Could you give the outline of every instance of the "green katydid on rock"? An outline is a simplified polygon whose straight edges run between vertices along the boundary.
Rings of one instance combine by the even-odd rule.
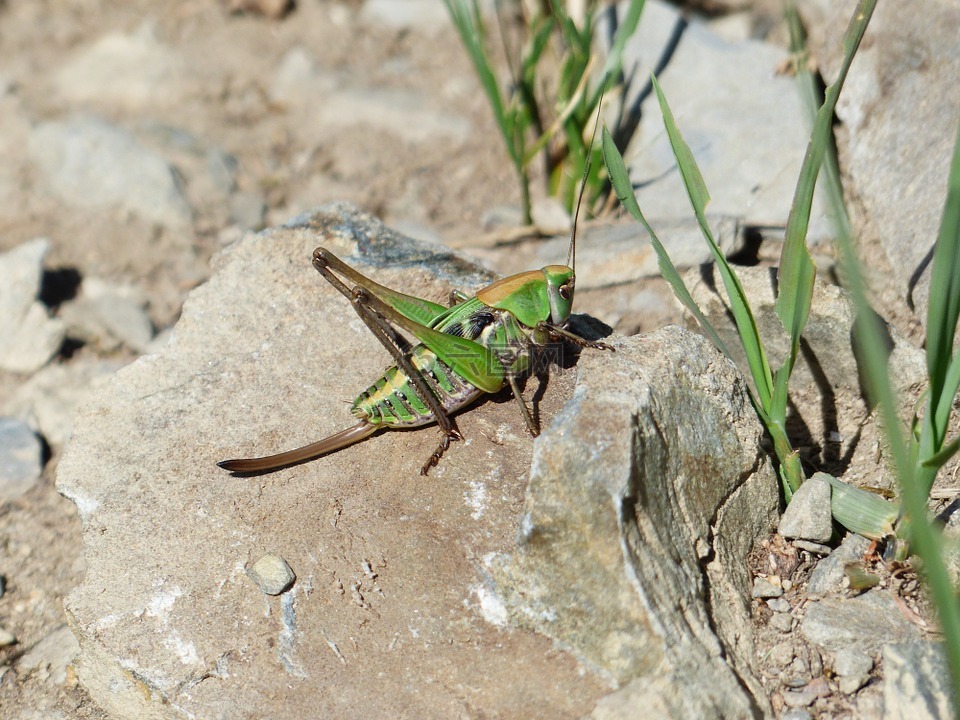
[[[324,248],[314,250],[313,265],[340,293],[347,297],[364,323],[391,354],[396,363],[354,400],[351,410],[359,423],[313,444],[267,457],[219,461],[219,467],[241,474],[266,472],[302,462],[347,447],[382,429],[408,428],[438,423],[441,442],[420,469],[423,476],[438,462],[453,440],[462,439],[452,416],[483,395],[496,393],[509,383],[531,435],[536,436],[539,431],[523,399],[517,381],[529,369],[535,357],[549,342],[564,339],[583,347],[613,350],[609,345],[585,339],[565,329],[572,310],[575,282],[576,217],[566,265],[552,265],[503,278],[478,291],[472,298],[454,290],[448,307],[389,289],[362,275]],[[418,344],[412,346],[397,328],[416,338]]]

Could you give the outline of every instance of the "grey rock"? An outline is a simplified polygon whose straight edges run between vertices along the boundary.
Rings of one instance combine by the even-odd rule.
[[[783,595],[783,589],[764,578],[759,577],[754,579],[751,596],[755,598],[777,598]]]
[[[35,486],[41,475],[43,466],[41,443],[35,433],[24,423],[14,418],[0,417],[0,505],[20,497]]]
[[[865,673],[860,675],[850,675],[840,677],[838,681],[838,687],[841,693],[850,695],[856,692],[865,685],[869,678]]]
[[[783,700],[786,706],[792,708],[802,708],[810,705],[817,699],[817,693],[815,689],[809,687],[805,687],[797,690],[787,690],[782,693]]]
[[[849,295],[840,288],[816,279],[809,319],[804,332],[805,350],[798,359],[791,378],[791,389],[808,387],[819,395],[825,382],[839,393],[839,388],[860,394],[859,371],[850,345],[855,315]],[[749,300],[771,367],[780,367],[789,350],[789,339],[775,311],[775,270],[757,267],[737,267],[737,274]],[[746,367],[745,360],[725,303],[716,290],[724,286],[715,268],[711,269],[706,277],[696,269],[686,273],[684,278],[695,300],[730,349],[740,367]],[[889,359],[890,375],[898,390],[925,383],[926,374],[925,355],[891,328],[893,347]]]
[[[884,688],[883,692],[884,706],[883,720],[947,720],[954,717],[951,707],[952,688],[943,645],[926,642],[890,643],[883,648]]]
[[[766,656],[765,660],[773,669],[782,669],[788,667],[792,662],[795,656],[793,645],[792,641],[786,640],[780,642],[773,646]]]
[[[818,543],[805,540],[795,540],[793,543],[798,549],[805,550],[815,555],[826,556],[830,554],[832,550],[830,546],[822,543]]]
[[[66,674],[67,666],[73,661],[80,649],[76,638],[67,625],[61,625],[49,633],[25,653],[19,660],[17,664],[18,671],[22,674],[33,673],[55,686],[62,686],[66,680]]]
[[[900,608],[887,590],[874,589],[854,598],[828,598],[807,605],[807,613],[800,627],[802,635],[812,643],[826,650],[835,652],[847,648],[871,655],[878,653],[883,645],[889,642],[903,642],[919,640],[921,636],[919,628],[904,616]]]
[[[278,595],[289,589],[296,580],[296,575],[287,562],[282,557],[275,555],[265,555],[248,568],[247,572],[252,581],[267,595]]]
[[[101,384],[105,379],[123,366],[122,362],[81,359],[65,364],[52,364],[42,368],[16,389],[10,398],[2,407],[2,412],[23,420],[53,448],[60,449],[72,433],[72,415],[78,403]]]
[[[61,347],[64,336],[64,327],[61,321],[50,317],[46,309],[38,300],[43,270],[43,260],[49,248],[49,241],[39,238],[20,245],[5,253],[0,254],[0,336],[5,340],[0,346],[0,368],[13,372],[26,373],[34,372],[47,363]]]
[[[780,521],[777,531],[787,539],[799,539],[823,543],[829,541],[833,532],[831,509],[831,487],[829,483],[815,474],[804,482],[793,496]]]
[[[96,346],[101,351],[108,352],[124,346],[141,353],[146,352],[153,337],[153,326],[145,310],[146,302],[141,293],[129,288],[115,287],[94,278],[84,278],[80,296],[61,307],[60,317],[66,325],[68,336]]]
[[[812,676],[810,665],[807,657],[803,654],[794,658],[792,662],[784,670],[780,676],[781,681],[785,687],[793,689],[800,689],[805,687],[809,682]]]
[[[925,262],[938,233],[947,190],[948,169],[956,137],[957,121],[956,109],[960,103],[960,61],[955,30],[960,24],[960,8],[951,0],[931,0],[919,14],[907,3],[879,3],[867,33],[876,41],[861,46],[841,94],[836,111],[841,122],[837,135],[839,154],[845,177],[845,189],[853,196],[867,221],[860,234],[866,248],[871,240],[884,250],[899,294],[915,305],[918,318],[926,318],[930,268]],[[853,7],[846,3],[827,3],[821,19],[812,14],[811,33],[826,82],[834,83],[842,57],[842,36]]]
[[[824,449],[824,460],[843,457],[854,467],[871,467],[870,485],[881,488],[894,488],[896,482],[892,471],[882,464],[878,466],[868,443],[859,442],[860,431],[856,428],[850,413],[839,413],[836,421],[845,434],[837,436],[838,427],[826,418],[825,408],[846,398],[862,397],[858,367],[852,349],[851,335],[855,317],[849,296],[842,290],[818,279],[815,283],[810,313],[803,337],[804,343],[790,380],[791,398],[816,398],[797,405],[798,417],[804,421]],[[780,367],[789,351],[789,339],[775,310],[775,270],[757,267],[738,267],[737,274],[750,304],[771,368]],[[725,343],[742,371],[748,371],[746,359],[725,302],[716,289],[724,286],[715,267],[704,271],[692,270],[683,275],[694,299]],[[908,394],[926,383],[926,355],[891,327],[892,349],[888,361],[890,376],[897,392]],[[685,322],[691,327],[695,322],[688,315]]]
[[[118,208],[134,213],[149,221],[176,228],[184,228],[191,223],[191,210],[173,170],[161,156],[148,149],[131,134],[102,120],[90,118],[79,118],[63,122],[47,122],[39,124],[32,132],[29,139],[29,153],[51,189],[65,202],[79,207]]]
[[[751,686],[745,620],[750,582],[742,564],[733,561],[769,527],[776,504],[765,465],[750,437],[755,428],[739,377],[727,374],[732,368],[701,338],[673,327],[618,342],[616,355],[583,354],[578,365],[578,388],[571,402],[538,439],[517,549],[490,564],[496,587],[513,621],[546,634],[618,683],[630,683],[622,692],[658,717],[736,716],[765,703],[762,692],[747,696],[741,683]],[[703,598],[704,576],[697,566],[712,545],[717,555],[707,566],[717,638],[708,630],[711,623]],[[669,683],[685,688],[681,697],[659,695]],[[682,620],[675,615],[677,606],[685,607]]]
[[[648,90],[647,80],[654,68],[680,129],[696,158],[711,195],[711,212],[739,218],[747,225],[766,227],[786,224],[809,133],[807,117],[795,79],[774,71],[789,56],[784,48],[752,40],[732,43],[722,40],[707,26],[685,16],[664,2],[647,2],[638,29],[625,48],[624,67],[635,70],[633,87],[626,100],[630,104]],[[689,218],[691,211],[663,125],[655,94],[651,93],[644,100],[639,128],[625,155],[641,209],[664,217]],[[829,237],[830,229],[824,211],[825,205],[817,201],[813,212],[810,238],[813,242]],[[730,76],[752,89],[748,96],[731,91]]]
[[[836,674],[840,676],[856,676],[865,675],[872,670],[874,664],[872,658],[864,653],[851,648],[842,648],[836,652],[833,664],[833,669]]]
[[[221,228],[229,222],[236,192],[239,172],[239,162],[234,156],[213,144],[207,139],[177,126],[156,122],[138,124],[137,138],[176,169],[178,178],[182,178],[181,189],[189,206],[193,209],[194,226],[200,228]]]
[[[56,76],[55,87],[61,98],[71,105],[94,103],[121,107],[130,110],[177,104],[197,87],[203,68],[188,68],[176,50],[158,41],[150,25],[146,24],[132,34],[111,33],[88,46],[82,47],[68,57]]]
[[[790,708],[780,714],[780,720],[809,720],[813,717],[807,709],[800,708]]]
[[[4,629],[0,627],[0,647],[6,647],[15,644],[17,640],[16,636]]]
[[[789,613],[791,610],[791,606],[789,602],[779,597],[775,597],[767,600],[767,605],[776,612],[783,613]]]
[[[830,553],[827,557],[819,561],[810,576],[807,586],[807,593],[811,596],[821,596],[842,591],[845,574],[844,569],[846,564],[863,558],[870,544],[869,540],[853,533],[848,533],[837,548]]]
[[[769,620],[769,626],[778,631],[784,633],[790,632],[793,628],[794,620],[792,616],[788,613],[774,613]]]

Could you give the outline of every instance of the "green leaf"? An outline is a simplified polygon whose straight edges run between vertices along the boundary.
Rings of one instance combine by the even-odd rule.
[[[894,533],[894,526],[899,516],[900,507],[898,503],[888,501],[879,495],[847,484],[828,474],[820,472],[813,476],[827,481],[831,486],[831,511],[835,520],[848,530],[873,540],[880,540]]]
[[[928,372],[930,381],[930,395],[933,441],[935,445],[942,443],[945,436],[960,374],[958,358],[953,355],[953,348],[960,311],[960,124],[958,129],[948,181],[947,196],[939,234],[934,251],[928,306],[926,343]]]
[[[706,219],[705,210],[710,195],[691,151],[681,134],[656,77],[651,76],[653,86],[658,98],[667,132],[685,188],[703,234],[713,255],[726,290],[730,306],[761,405],[769,412],[773,393],[773,379],[755,320],[742,287],[715,241]]]
[[[718,349],[732,359],[730,351],[706,318],[692,297],[658,237],[643,215],[637,202],[624,161],[608,129],[604,126],[602,132],[602,149],[604,161],[610,180],[618,199],[624,207],[646,230],[658,259],[658,263],[661,274],[668,283],[676,296],[693,315]]]

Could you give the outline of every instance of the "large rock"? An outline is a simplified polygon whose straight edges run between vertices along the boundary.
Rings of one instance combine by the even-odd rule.
[[[529,381],[526,396],[538,396],[544,435],[535,448],[512,398],[499,395],[458,418],[467,442],[455,443],[428,479],[418,476],[419,466],[436,445],[435,429],[386,433],[327,457],[260,477],[234,477],[214,466],[219,459],[290,448],[353,424],[344,402],[375,380],[389,359],[347,304],[309,265],[310,252],[321,243],[382,283],[442,302],[452,286],[471,291],[492,279],[464,256],[404,239],[348,206],[332,204],[276,230],[249,236],[217,257],[213,279],[192,293],[169,346],[124,368],[78,412],[74,433],[58,469],[58,488],[77,503],[83,523],[87,575],[65,604],[81,646],[78,677],[97,702],[120,718],[377,716],[434,717],[484,716],[561,718],[587,716],[613,688],[660,688],[673,703],[672,683],[689,682],[708,697],[685,700],[682,706],[762,711],[749,672],[744,554],[753,537],[773,521],[777,485],[756,442],[760,432],[732,367],[696,337],[675,329],[652,338],[618,341],[617,353],[586,351],[579,372],[555,372],[544,389]],[[556,582],[579,583],[584,602],[605,612],[594,616],[557,601],[555,627],[523,619],[526,587],[557,589]],[[297,579],[277,597],[264,595],[246,572],[263,555],[281,556]],[[580,619],[600,633],[563,634]],[[554,426],[549,421],[572,395]]]
[[[960,7],[954,0],[929,0],[920,13],[909,3],[878,3],[837,105],[837,145],[844,176],[844,186],[851,197],[864,246],[863,255],[872,268],[892,275],[896,291],[914,307],[922,321],[926,318],[932,251],[939,229],[946,197],[949,166],[956,140],[960,97],[960,46],[957,41]],[[843,32],[858,3],[853,0],[820,0],[797,5],[804,12],[825,80],[834,82],[843,56]]]
[[[752,654],[748,616],[749,580],[744,559],[757,538],[771,529],[777,510],[777,484],[768,461],[757,445],[760,429],[740,376],[702,337],[672,327],[647,336],[623,339],[614,356],[582,355],[575,394],[537,442],[517,549],[493,561],[493,578],[513,621],[551,636],[623,690],[598,708],[598,717],[636,717],[636,707],[655,708],[650,717],[697,718],[749,717],[767,706],[765,697],[749,671]]]
[[[648,77],[655,72],[678,124],[697,161],[711,194],[710,213],[737,218],[745,225],[761,228],[785,225],[809,136],[808,117],[795,79],[776,70],[790,59],[785,48],[754,40],[727,43],[706,25],[689,18],[668,3],[651,0],[645,4],[640,24],[624,49],[624,68],[632,74],[632,85],[625,98],[631,112],[615,129],[619,135],[634,127],[625,156],[641,209],[651,218],[689,218],[692,212]],[[811,218],[810,240],[819,242],[830,238],[831,229],[818,194]]]

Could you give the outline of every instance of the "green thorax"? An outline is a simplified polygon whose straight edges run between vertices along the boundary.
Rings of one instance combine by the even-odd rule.
[[[529,271],[501,279],[477,293],[477,299],[490,307],[510,312],[524,327],[535,328],[540,322],[548,322],[558,326],[564,325],[569,317],[572,308],[574,281],[574,272],[569,266],[551,265],[535,271]]]

